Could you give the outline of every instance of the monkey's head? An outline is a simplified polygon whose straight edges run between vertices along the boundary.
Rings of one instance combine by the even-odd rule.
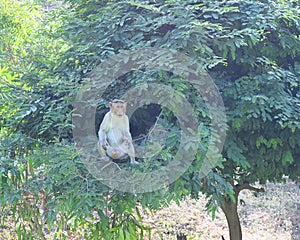
[[[112,113],[118,116],[122,116],[124,115],[126,111],[127,103],[124,101],[119,99],[115,99],[111,102],[109,102],[109,106],[111,111],[112,111]]]

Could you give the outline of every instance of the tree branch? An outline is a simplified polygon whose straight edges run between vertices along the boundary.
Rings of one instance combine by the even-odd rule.
[[[248,190],[254,191],[258,193],[263,192],[265,192],[265,189],[263,188],[257,188],[253,186],[252,186],[248,183],[244,183],[240,185],[238,184],[234,186],[234,187],[237,192],[238,193],[243,190],[247,189]]]

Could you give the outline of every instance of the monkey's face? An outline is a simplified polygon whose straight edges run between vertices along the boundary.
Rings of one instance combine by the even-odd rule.
[[[123,116],[125,114],[126,110],[126,103],[122,103],[118,102],[119,103],[112,103],[111,106],[111,110],[115,115],[119,116]]]

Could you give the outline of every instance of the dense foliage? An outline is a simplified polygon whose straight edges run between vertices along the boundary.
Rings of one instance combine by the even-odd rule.
[[[299,92],[300,52],[299,1],[248,0],[244,1],[179,1],[88,1],[74,0],[56,4],[48,9],[45,4],[36,4],[1,0],[0,5],[1,44],[0,49],[0,92],[1,195],[0,199],[3,212],[3,220],[13,212],[18,238],[45,238],[45,225],[54,233],[57,238],[68,239],[68,234],[73,231],[87,239],[143,239],[146,228],[140,224],[139,206],[153,210],[164,206],[172,200],[179,202],[183,196],[189,195],[196,198],[201,190],[210,198],[208,209],[214,213],[217,206],[221,206],[228,218],[231,239],[242,239],[240,229],[231,229],[238,221],[238,216],[229,216],[228,209],[236,209],[239,191],[244,189],[261,190],[253,188],[251,184],[269,181],[283,181],[284,174],[295,180],[299,180],[300,164],[299,160],[300,102]],[[133,194],[111,189],[87,170],[73,139],[72,127],[72,115],[76,110],[73,105],[79,90],[87,83],[92,70],[112,57],[122,54],[124,60],[122,64],[135,62],[131,52],[145,47],[172,49],[193,59],[213,78],[223,98],[227,117],[226,139],[222,154],[215,156],[214,168],[204,178],[200,171],[210,144],[209,139],[214,133],[210,126],[212,116],[203,96],[181,75],[165,69],[174,69],[172,61],[166,56],[158,59],[155,64],[166,67],[131,69],[110,83],[96,103],[95,136],[101,117],[107,110],[108,101],[116,97],[121,97],[132,89],[150,84],[165,84],[189,101],[199,123],[197,151],[191,165],[177,180],[157,191]],[[164,130],[165,145],[156,156],[138,160],[142,163],[137,168],[121,165],[129,172],[143,174],[166,167],[172,161],[182,140],[181,126],[176,118],[176,100],[158,92],[156,96],[159,104],[146,104],[131,116],[131,125],[134,138],[141,146],[160,140],[161,134],[152,130],[152,126],[162,126]],[[135,94],[132,103],[138,105],[148,88]],[[174,108],[173,112],[162,104],[168,100]],[[93,211],[98,213],[95,219],[90,215]],[[150,144],[151,149],[158,147]]]

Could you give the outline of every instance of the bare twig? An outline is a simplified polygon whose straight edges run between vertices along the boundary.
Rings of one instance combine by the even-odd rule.
[[[100,171],[104,170],[104,169],[112,164],[115,164],[120,171],[121,169],[117,163],[116,163],[112,160],[110,161],[100,169],[102,170]]]
[[[237,192],[239,192],[246,189],[249,190],[257,192],[258,193],[263,192],[266,190],[263,188],[257,188],[253,186],[252,186],[248,183],[244,183],[240,185],[239,184],[235,185],[235,188]]]
[[[154,124],[152,128],[151,126],[151,128],[147,134],[139,138],[137,138],[133,140],[134,142],[139,140],[148,138],[155,128],[158,122],[158,120],[159,120],[162,113],[162,111],[161,111],[158,116],[155,123]]]

